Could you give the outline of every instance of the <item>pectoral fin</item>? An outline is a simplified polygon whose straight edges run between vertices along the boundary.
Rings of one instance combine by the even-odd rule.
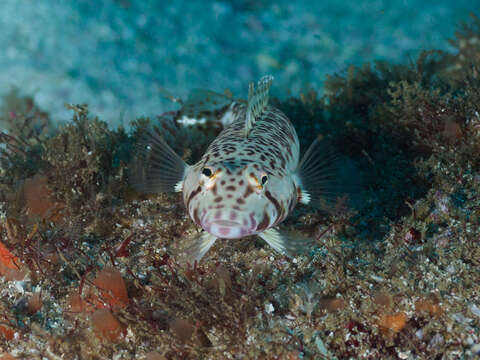
[[[325,210],[329,210],[334,205],[337,198],[343,194],[340,190],[338,173],[339,167],[339,159],[335,152],[330,144],[318,137],[311,145],[304,155],[298,167],[294,177],[300,190],[300,195],[298,201],[304,204],[309,204]]]
[[[213,246],[217,238],[217,237],[205,231],[203,231],[191,240],[191,244],[183,249],[181,251],[183,260],[193,265],[195,261],[199,262],[210,248]]]
[[[270,245],[273,249],[282,254],[289,256],[293,256],[297,254],[307,252],[312,248],[314,244],[313,239],[301,236],[287,234],[277,229],[271,228],[259,234],[258,235]]]
[[[129,166],[130,170],[130,183],[137,191],[151,193],[182,191],[183,186],[183,182],[188,166],[168,145],[162,137],[157,132],[157,130],[151,130],[146,133],[137,146],[136,151],[136,156]]]

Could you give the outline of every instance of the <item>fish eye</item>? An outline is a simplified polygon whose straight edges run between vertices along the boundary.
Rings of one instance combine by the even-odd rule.
[[[261,182],[262,186],[266,184],[268,180],[268,177],[265,175],[264,174],[261,178]]]
[[[202,174],[206,176],[207,177],[211,177],[213,174],[212,170],[209,168],[206,167],[202,170]]]

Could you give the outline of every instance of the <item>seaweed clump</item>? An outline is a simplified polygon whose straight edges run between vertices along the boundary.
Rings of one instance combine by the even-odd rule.
[[[131,151],[130,139],[125,131],[121,128],[114,131],[109,130],[106,123],[95,118],[89,118],[88,107],[84,105],[67,106],[74,112],[72,122],[65,125],[57,135],[47,140],[45,144],[45,150],[42,155],[42,159],[45,163],[44,170],[46,174],[54,192],[61,195],[61,200],[66,203],[69,208],[73,209],[83,206],[101,195],[103,201],[108,201],[125,191],[123,174],[123,170],[129,159]],[[66,177],[65,174],[72,174]]]

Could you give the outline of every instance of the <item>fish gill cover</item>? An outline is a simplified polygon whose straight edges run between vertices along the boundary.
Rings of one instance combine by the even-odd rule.
[[[480,74],[480,20],[475,16],[462,25],[452,41],[455,52],[425,51],[409,64],[369,63],[327,77],[322,98],[312,90],[286,100],[270,99],[293,122],[304,150],[318,133],[327,138],[346,164],[342,178],[358,177],[357,192],[350,207],[331,215],[300,206],[282,225],[285,230],[315,237],[315,245],[308,254],[291,259],[274,253],[254,238],[226,241],[214,247],[203,262],[194,266],[181,266],[171,252],[199,232],[185,213],[180,197],[168,194],[144,195],[128,187],[127,170],[135,145],[149,126],[158,126],[167,142],[185,159],[201,154],[220,128],[191,128],[177,124],[177,113],[132,121],[132,132],[109,128],[105,122],[89,114],[87,105],[68,105],[73,120],[60,128],[53,127],[47,114],[29,98],[12,91],[4,100],[0,120],[7,131],[1,134],[0,204],[1,208],[0,287],[0,349],[20,359],[45,356],[78,359],[118,358],[185,359],[264,358],[268,359],[335,358],[472,358],[480,352],[480,292],[480,207],[478,193],[480,185]]]

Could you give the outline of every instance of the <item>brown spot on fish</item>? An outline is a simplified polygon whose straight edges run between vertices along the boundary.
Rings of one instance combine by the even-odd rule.
[[[186,207],[188,208],[190,203],[193,198],[201,192],[202,188],[199,186],[198,185],[197,189],[193,190],[188,197],[186,203]]]
[[[265,193],[265,195],[272,203],[275,207],[277,212],[277,219],[282,219],[284,211],[283,207],[281,205],[278,201],[278,200],[274,198],[272,194],[267,190]]]
[[[254,212],[250,212],[249,214],[250,222],[251,220],[251,225],[252,229],[256,229],[257,225],[257,223],[255,219],[255,215]]]
[[[300,202],[302,198],[302,192],[300,188],[298,187],[296,188],[297,194],[297,201]]]
[[[247,198],[249,196],[253,193],[254,193],[254,188],[253,190],[252,186],[248,185],[243,195],[243,198]]]
[[[236,201],[238,204],[245,204],[245,200],[244,200],[241,198],[237,198]]]
[[[222,201],[223,197],[222,199],[222,196],[219,196],[215,198],[214,201],[215,202],[217,203]]]
[[[227,191],[236,191],[236,187],[232,185],[228,186],[224,189]]]
[[[193,219],[196,224],[199,225],[201,224],[198,214],[198,210],[196,207],[193,212]]]
[[[270,219],[267,213],[265,211],[262,220],[258,225],[256,230],[260,232],[261,232],[267,229],[270,223]]]
[[[290,158],[293,156],[291,149],[291,145],[287,145],[286,147],[288,154]]]

